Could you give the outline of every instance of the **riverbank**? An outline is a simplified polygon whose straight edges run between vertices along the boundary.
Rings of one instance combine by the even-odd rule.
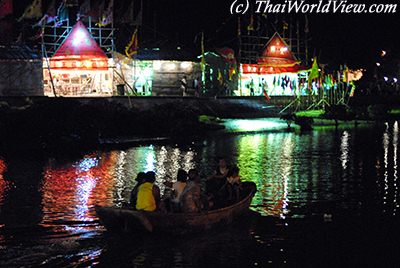
[[[315,110],[309,110],[299,111],[282,115],[281,119],[285,120],[289,126],[293,123],[298,125],[305,130],[310,129],[315,126],[339,126],[339,124],[351,124],[356,126],[362,123],[389,121],[395,121],[400,119],[400,109],[396,106],[392,106],[381,104],[374,104],[376,105],[352,107],[345,105],[328,106],[323,109]]]
[[[68,148],[69,150],[91,148],[98,146],[101,140],[119,137],[139,137],[146,138],[180,136],[189,136],[202,135],[204,125],[198,119],[198,112],[187,105],[176,106],[162,105],[153,110],[143,111],[133,108],[129,109],[116,103],[111,103],[107,101],[83,104],[70,99],[55,99],[50,102],[44,103],[35,103],[18,108],[2,107],[0,121],[0,131],[1,147],[7,150],[15,149],[20,146],[40,150],[51,150],[61,148]]]
[[[292,114],[295,105],[291,106],[292,97],[286,97],[275,98],[267,102],[263,97],[254,97],[192,98],[173,97],[161,98],[118,98],[45,98],[0,98],[0,149],[9,151],[20,148],[29,148],[39,151],[53,151],[57,152],[61,149],[74,150],[78,151],[97,147],[102,144],[120,143],[124,141],[131,143],[162,140],[171,138],[180,140],[203,136],[207,132],[221,129],[225,127],[217,118],[279,118],[281,112],[284,107],[288,107],[286,115],[281,117],[289,123],[293,121],[302,126],[303,122],[321,125],[337,125],[339,121],[364,120],[388,120],[400,118],[394,103],[385,103],[368,106],[369,101],[353,101],[353,107],[336,107],[335,109]],[[305,110],[309,105],[310,98],[302,98],[300,105],[295,107]],[[296,118],[300,118],[300,122],[296,122]],[[260,129],[264,129],[263,122]],[[393,114],[389,112],[392,108]]]

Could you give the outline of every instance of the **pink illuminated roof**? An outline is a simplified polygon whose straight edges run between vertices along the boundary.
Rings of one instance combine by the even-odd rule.
[[[106,55],[93,38],[89,32],[84,24],[79,20],[74,26],[68,36],[63,43],[56,52],[52,58],[53,59],[58,59],[62,58],[67,59],[77,59],[100,58],[107,59]]]

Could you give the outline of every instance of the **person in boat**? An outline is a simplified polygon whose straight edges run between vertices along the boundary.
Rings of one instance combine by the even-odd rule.
[[[203,208],[202,202],[202,198],[200,182],[200,177],[198,172],[196,169],[193,169],[189,170],[188,175],[189,179],[180,197],[180,203],[182,210],[182,212],[187,213],[195,213],[200,212]]]
[[[139,172],[135,180],[137,182],[133,189],[132,190],[130,196],[130,205],[135,209],[136,209],[136,205],[137,197],[139,186],[145,182],[146,177],[146,173],[142,172]]]
[[[176,212],[180,211],[180,198],[182,193],[186,186],[187,182],[188,175],[186,171],[181,169],[179,169],[177,175],[177,181],[175,182],[168,181],[164,182],[164,186],[171,188],[173,191],[173,195],[171,199],[164,200],[166,201],[167,210],[171,211],[171,210]]]
[[[151,171],[146,173],[146,175],[145,182],[140,185],[138,189],[137,199],[136,204],[136,209],[140,211],[144,211],[151,212],[156,211],[159,207],[160,209],[160,191],[159,187],[155,184],[155,180],[156,180],[154,172]]]
[[[229,171],[227,177],[226,187],[228,194],[228,200],[232,200],[235,198],[236,201],[238,201],[240,197],[241,185],[241,179],[239,175],[240,170],[237,166],[233,166]]]
[[[221,199],[221,195],[223,195],[224,191],[224,187],[226,184],[226,180],[229,170],[228,166],[225,159],[223,157],[219,157],[221,158],[218,158],[218,165],[213,174],[207,179],[206,186],[206,190],[212,201],[217,202],[219,201],[216,199]]]

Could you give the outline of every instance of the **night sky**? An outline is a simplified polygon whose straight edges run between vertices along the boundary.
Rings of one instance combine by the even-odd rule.
[[[374,61],[380,50],[384,49],[393,53],[399,53],[400,39],[398,32],[400,28],[399,13],[395,14],[359,15],[309,15],[311,43],[310,48],[310,53],[320,57],[323,62],[335,64],[346,63],[355,67],[364,67]],[[189,47],[193,47],[194,36],[204,28],[207,40],[207,44],[209,48],[227,45],[235,46],[235,38],[237,30],[237,18],[229,13],[231,1],[189,0],[151,0],[149,6],[154,5],[147,12],[148,20],[156,13],[157,30],[167,35],[172,39],[178,40]],[[279,21],[285,20],[285,16],[281,15]],[[271,20],[276,20],[275,15],[271,15]],[[248,17],[243,17],[243,21],[248,20]]]
[[[324,62],[346,62],[351,65],[357,66],[366,64],[375,57],[381,49],[396,52],[400,47],[400,40],[398,32],[400,28],[400,14],[358,15],[309,15],[311,40],[310,53],[321,57]],[[178,35],[180,40],[191,43],[196,33],[204,29],[209,40],[209,46],[229,44],[236,34],[236,18],[229,14],[230,1],[207,1],[193,0],[189,1],[179,0],[157,0],[159,19],[163,18],[166,22],[160,30]],[[278,19],[283,20],[283,15]],[[274,14],[271,20],[275,20]],[[227,22],[225,26],[221,24]],[[219,33],[215,29],[220,29]]]
[[[200,50],[199,43],[194,42],[196,34],[204,30],[206,37],[206,49],[213,49],[218,47],[227,46],[237,49],[238,45],[237,36],[237,17],[228,13],[232,0],[145,0],[143,34],[141,42],[142,46],[174,46],[178,45],[197,54]],[[310,53],[319,57],[321,62],[328,63],[334,65],[345,63],[354,68],[359,67],[367,68],[375,62],[380,50],[387,50],[389,55],[399,55],[400,41],[398,30],[400,26],[399,13],[395,14],[359,15],[309,15],[310,29]],[[22,13],[24,7],[32,1],[23,0],[18,2],[14,1],[15,9]],[[269,15],[268,20],[277,21],[281,25],[283,20],[289,21],[289,16],[281,15],[277,18],[273,15]],[[124,39],[129,40],[130,36],[124,33],[120,38],[121,43],[125,43]],[[250,19],[245,16],[241,18],[244,23]],[[129,33],[129,28],[124,30]],[[304,20],[303,14],[300,19]],[[118,0],[118,4],[123,0]]]

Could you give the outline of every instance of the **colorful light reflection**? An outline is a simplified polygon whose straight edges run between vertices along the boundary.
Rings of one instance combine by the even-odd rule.
[[[7,186],[8,183],[4,180],[4,178],[3,174],[6,172],[7,168],[5,161],[1,158],[0,159],[0,208],[3,203],[5,196],[5,194]]]
[[[78,233],[90,230],[90,227],[85,227],[85,223],[89,223],[96,218],[93,211],[94,205],[113,205],[113,186],[115,183],[113,173],[116,163],[116,153],[105,154],[100,155],[89,155],[73,164],[62,167],[54,167],[50,165],[46,168],[44,173],[43,194],[43,201],[42,201],[44,216],[42,222],[42,226],[47,227],[51,227],[56,229],[60,228],[72,233]],[[52,222],[60,220],[70,222],[76,222],[79,224],[69,225],[69,224],[53,226]]]

